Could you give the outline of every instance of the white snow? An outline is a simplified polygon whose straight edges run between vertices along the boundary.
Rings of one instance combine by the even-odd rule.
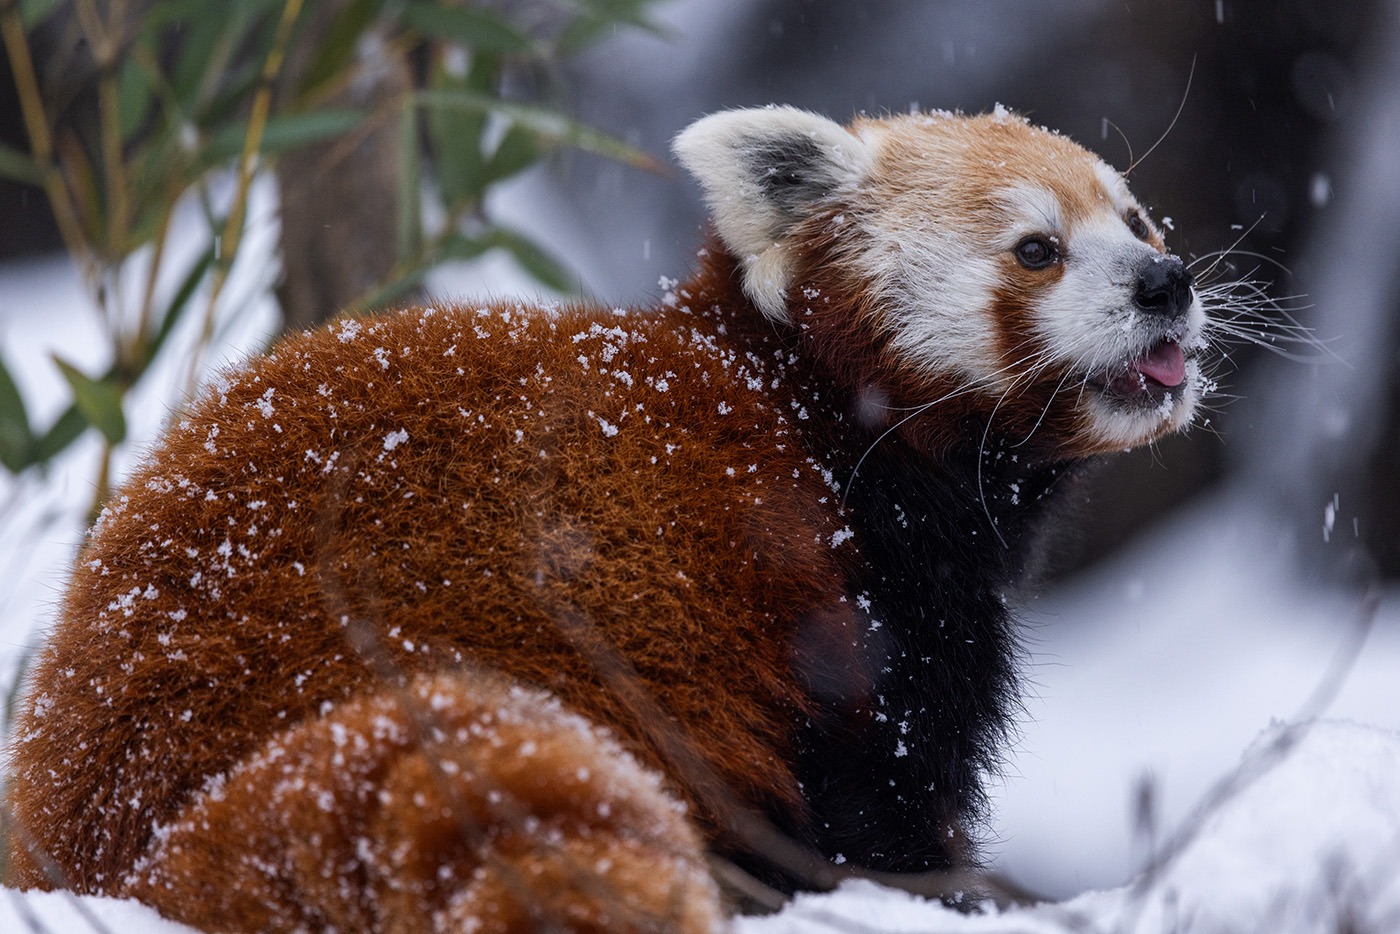
[[[1118,929],[1148,932],[1168,930],[1305,932],[1394,931],[1400,916],[1400,733],[1344,722],[1324,722],[1301,728],[1274,728],[1259,739],[1232,780],[1234,796],[1203,814],[1178,852],[1142,877],[1137,885],[1106,898],[1083,897],[1070,905],[1107,906],[1118,903]]]
[[[970,914],[862,880],[850,880],[833,893],[800,896],[778,915],[737,919],[734,934],[810,934],[868,932],[891,934],[1068,934],[1089,930],[1137,934],[1266,931],[1276,934],[1333,934],[1340,930],[1391,931],[1400,917],[1400,733],[1348,722],[1324,721],[1299,728],[1274,727],[1259,737],[1214,803],[1187,822],[1181,844],[1133,883],[1113,890],[1086,893],[1068,902],[1002,910],[986,903]],[[0,931],[107,931],[117,934],[180,932],[190,930],[159,918],[151,909],[131,901],[6,890],[0,900]]]
[[[818,932],[880,932],[884,934],[953,934],[959,932],[1054,934],[1089,931],[1191,934],[1268,931],[1272,934],[1333,934],[1342,930],[1393,931],[1400,916],[1400,733],[1351,723],[1326,721],[1299,728],[1274,728],[1261,737],[1226,784],[1220,800],[1187,823],[1180,847],[1130,884],[1113,890],[1086,893],[1067,902],[999,911],[989,903],[970,915],[865,881],[849,881],[832,894],[801,896],[777,916],[740,920],[735,934],[814,934]]]
[[[1145,842],[1133,830],[1134,803],[1144,778],[1151,780],[1159,837],[1184,821],[1216,780],[1234,770],[1242,751],[1270,724],[1316,714],[1400,729],[1400,594],[1386,592],[1371,627],[1360,626],[1360,595],[1309,588],[1298,581],[1291,531],[1257,507],[1244,491],[1231,491],[1204,502],[1098,570],[1030,603],[1031,664],[1026,676],[1026,724],[995,798],[997,868],[1031,889],[1060,898],[1121,885],[1146,861]]]
[[[64,892],[19,892],[9,889],[0,889],[0,931],[16,934],[24,932],[63,934],[189,934],[193,929],[162,918],[156,911],[132,900],[97,897],[76,897]]]

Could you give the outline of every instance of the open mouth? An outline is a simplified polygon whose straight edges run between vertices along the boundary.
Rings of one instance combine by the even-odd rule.
[[[1181,346],[1173,340],[1163,340],[1149,348],[1144,354],[1126,361],[1107,371],[1090,377],[1089,383],[1101,389],[1104,393],[1130,401],[1158,403],[1175,389],[1183,385],[1186,379],[1186,358]]]

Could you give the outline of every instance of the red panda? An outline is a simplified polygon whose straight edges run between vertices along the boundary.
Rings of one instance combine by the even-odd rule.
[[[726,911],[705,861],[716,854],[789,891],[807,880],[753,828],[771,828],[797,852],[882,872],[965,866],[1015,695],[1016,637],[1004,595],[1035,532],[1084,462],[1187,426],[1202,397],[1205,314],[1189,273],[1115,171],[1072,141],[1011,115],[914,114],[840,124],[793,108],[718,112],[680,134],[674,152],[700,182],[715,221],[696,273],[649,308],[446,303],[341,321],[285,340],[202,393],[108,505],[77,561],[56,628],[29,675],[9,754],[9,882],[135,897],[204,930],[717,930]]]

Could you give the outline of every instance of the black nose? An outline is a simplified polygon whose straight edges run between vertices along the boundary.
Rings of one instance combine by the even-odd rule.
[[[1174,256],[1155,255],[1144,264],[1139,273],[1134,303],[1145,313],[1175,318],[1185,314],[1192,304],[1192,292],[1193,278],[1180,259]]]

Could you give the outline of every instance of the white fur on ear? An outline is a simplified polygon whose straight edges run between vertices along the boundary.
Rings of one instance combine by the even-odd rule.
[[[786,316],[786,294],[795,273],[795,259],[785,237],[811,211],[813,204],[837,189],[854,186],[866,178],[872,159],[868,144],[832,120],[791,106],[724,111],[702,118],[678,135],[672,146],[679,161],[700,181],[721,239],[744,267],[744,291],[766,317],[781,320]]]

